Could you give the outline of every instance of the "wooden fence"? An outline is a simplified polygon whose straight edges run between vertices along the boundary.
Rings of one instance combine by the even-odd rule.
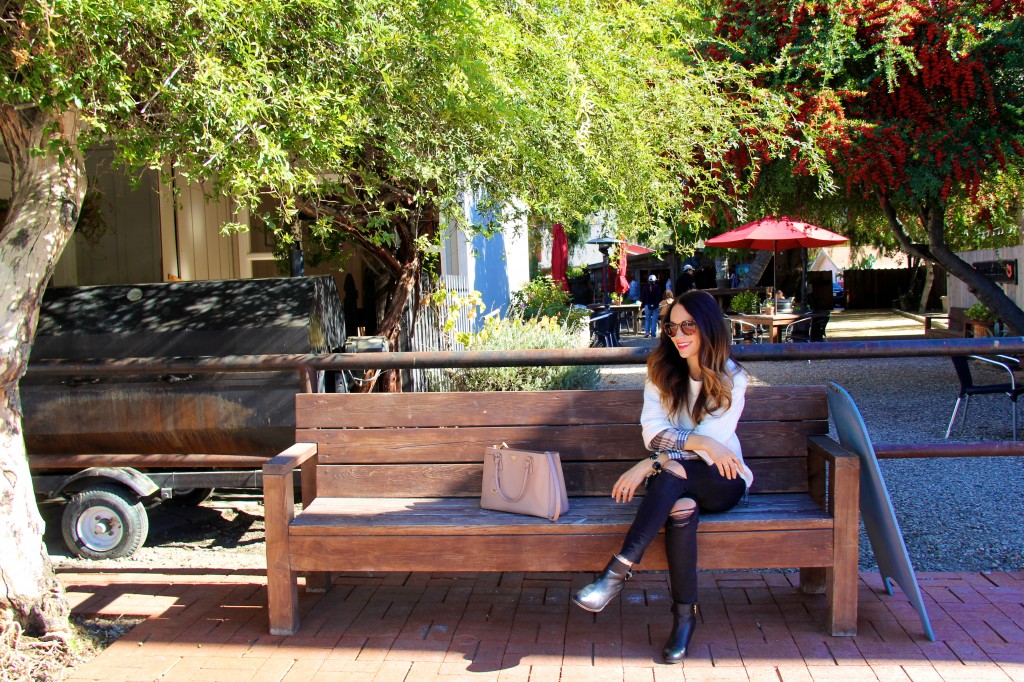
[[[470,292],[467,277],[444,275],[432,285],[423,284],[417,311],[411,306],[406,309],[405,329],[414,329],[409,346],[412,352],[447,351],[464,351],[464,346],[456,340],[457,334],[474,332],[474,321],[468,317],[467,310],[461,307],[454,313],[455,325],[449,332],[443,329],[445,321],[437,306],[425,304],[429,296],[442,289],[446,292],[444,304],[440,307],[444,315],[448,314],[449,308],[457,297],[466,297]],[[432,390],[445,390],[446,384],[443,369],[437,368],[421,369],[410,369],[406,374],[411,384],[405,389],[420,392]]]
[[[1017,266],[1024,262],[1024,246],[1019,245],[997,249],[989,249],[956,253],[964,260],[972,264],[984,261],[1015,261]],[[949,307],[969,308],[977,299],[968,289],[966,284],[951,276],[946,277],[949,291]],[[998,284],[1019,307],[1024,307],[1024,282],[1021,282],[1018,272],[1018,283],[1002,282]]]
[[[888,309],[893,307],[893,301],[899,299],[900,294],[910,289],[915,275],[919,278],[917,288],[918,292],[923,283],[924,272],[923,267],[919,273],[916,268],[903,268],[899,269],[877,269],[859,270],[847,269],[844,273],[844,287],[846,291],[846,309]],[[944,272],[937,270],[928,304],[928,309],[941,309],[940,297],[946,293],[946,281]]]

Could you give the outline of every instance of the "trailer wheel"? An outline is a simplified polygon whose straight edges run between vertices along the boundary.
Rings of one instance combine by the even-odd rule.
[[[164,502],[164,504],[180,507],[191,507],[198,506],[210,498],[214,490],[213,488],[188,488],[186,489],[174,489],[171,497]]]
[[[69,498],[62,517],[62,530],[65,543],[71,552],[80,557],[92,559],[107,559],[131,556],[142,546],[148,534],[149,524],[147,513],[142,502],[132,491],[120,486],[109,484],[101,484],[76,493]]]

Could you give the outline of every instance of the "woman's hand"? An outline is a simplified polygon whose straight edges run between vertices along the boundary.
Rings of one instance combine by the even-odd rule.
[[[741,470],[739,459],[732,450],[718,441],[708,436],[693,434],[687,439],[686,448],[703,451],[707,453],[722,476],[731,479],[736,478]]]
[[[720,474],[724,477],[731,480],[739,476],[741,469],[741,465],[739,460],[733,452],[723,445],[716,448],[707,450]]]
[[[632,500],[637,489],[652,472],[652,465],[651,460],[645,459],[635,465],[621,475],[614,485],[612,493],[612,498],[621,503],[628,502]]]

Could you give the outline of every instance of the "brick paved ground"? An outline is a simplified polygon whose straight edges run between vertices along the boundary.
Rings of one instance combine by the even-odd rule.
[[[205,682],[369,680],[384,682],[491,680],[534,682],[787,681],[864,680],[939,681],[1024,680],[1024,573],[919,574],[937,641],[927,642],[916,614],[899,592],[886,596],[877,573],[861,573],[859,636],[833,639],[823,633],[824,598],[803,595],[793,586],[797,574],[736,572],[702,575],[701,621],[687,660],[677,667],[660,664],[657,656],[670,623],[665,582],[662,574],[643,574],[630,583],[622,598],[599,614],[589,614],[569,604],[569,594],[590,579],[590,574],[409,574],[341,575],[327,595],[302,595],[302,628],[294,637],[277,637],[267,634],[263,571],[189,572],[98,569],[61,574],[77,614],[144,615],[149,618],[93,660],[68,674],[75,680],[201,680]]]

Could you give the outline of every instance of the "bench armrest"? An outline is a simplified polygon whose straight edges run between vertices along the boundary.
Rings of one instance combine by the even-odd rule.
[[[857,519],[859,512],[859,486],[860,460],[857,454],[828,436],[816,435],[808,437],[808,479],[809,491],[813,498],[837,520],[841,517]],[[831,465],[831,475],[826,476],[825,463]]]
[[[293,488],[292,473],[296,467],[300,467],[301,490],[303,507],[309,506],[317,496],[316,470],[318,462],[318,452],[316,443],[296,443],[275,457],[265,462],[263,466],[264,484],[264,495],[266,500],[268,486],[280,486],[282,491],[292,497],[294,493]]]
[[[838,467],[847,467],[851,466],[859,469],[859,458],[857,454],[829,436],[819,435],[808,436],[808,454],[812,457],[821,457]]]
[[[302,465],[312,457],[317,456],[317,447],[315,443],[296,443],[287,449],[263,464],[263,476],[282,476],[290,473],[295,468]]]

